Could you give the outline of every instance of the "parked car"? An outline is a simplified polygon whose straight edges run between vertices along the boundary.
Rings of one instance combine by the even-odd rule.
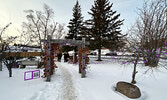
[[[90,55],[97,55],[97,53],[95,52],[91,52]]]
[[[112,53],[107,53],[104,55],[109,56],[117,56],[117,53],[115,52],[110,52]]]

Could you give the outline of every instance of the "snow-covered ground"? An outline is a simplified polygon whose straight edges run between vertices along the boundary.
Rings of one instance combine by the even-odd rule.
[[[17,69],[13,69],[13,77],[9,78],[8,75],[8,70],[5,68],[3,68],[3,71],[0,71],[0,100],[133,100],[135,99],[130,99],[115,91],[115,86],[118,81],[123,81],[130,82],[132,74],[133,66],[131,65],[121,65],[113,60],[106,59],[100,63],[95,61],[95,58],[92,58],[90,62],[90,66],[87,70],[86,78],[82,78],[78,72],[78,65],[75,65],[62,62],[55,62],[59,68],[55,69],[55,73],[52,77],[50,82],[45,82],[45,79],[42,78],[24,81],[24,71],[36,70],[33,68]],[[141,65],[136,68],[138,72],[136,78],[137,83],[136,85],[140,88],[142,96],[136,100],[166,100],[167,96],[166,94],[167,88],[167,70],[161,67],[154,69],[150,69]],[[43,73],[43,69],[41,69],[41,76]]]
[[[61,92],[60,92],[61,90],[60,89],[62,81],[61,80],[60,72],[58,69],[52,78],[52,81],[50,83],[46,82],[45,81],[43,78],[36,79],[24,81],[24,72],[28,71],[32,71],[37,69],[32,69],[28,68],[24,69],[12,69],[13,73],[13,75],[10,79],[8,76],[8,71],[5,67],[1,73],[0,71],[0,96],[1,100],[46,100],[47,97],[48,99],[49,100],[53,100],[53,97],[56,100],[60,100],[58,99]],[[43,70],[41,70],[41,75],[43,74]]]

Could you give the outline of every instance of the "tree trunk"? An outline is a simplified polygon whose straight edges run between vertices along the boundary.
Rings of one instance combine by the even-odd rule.
[[[136,83],[135,78],[137,72],[136,69],[139,57],[139,55],[137,55],[137,57],[135,61],[134,66],[132,77],[132,79],[131,83],[134,84]]]
[[[9,73],[9,77],[12,77],[12,66],[11,65],[7,65],[7,66]]]
[[[2,71],[2,62],[3,56],[1,52],[0,53],[0,71]]]
[[[2,71],[2,61],[0,59],[0,71]]]
[[[12,68],[10,68],[9,71],[9,77],[12,77]]]
[[[98,51],[98,57],[97,61],[102,61],[101,58],[101,48],[99,48]]]

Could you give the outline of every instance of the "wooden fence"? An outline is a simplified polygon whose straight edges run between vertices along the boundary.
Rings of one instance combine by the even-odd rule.
[[[7,53],[9,52],[4,52],[5,57],[25,57],[38,56],[42,55],[44,53],[38,52],[15,52]]]

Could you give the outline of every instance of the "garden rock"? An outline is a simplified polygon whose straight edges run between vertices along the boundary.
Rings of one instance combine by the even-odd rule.
[[[137,86],[127,82],[118,82],[116,86],[116,91],[117,91],[126,96],[130,98],[134,98],[132,99],[138,98],[142,95],[141,94],[140,90]]]

